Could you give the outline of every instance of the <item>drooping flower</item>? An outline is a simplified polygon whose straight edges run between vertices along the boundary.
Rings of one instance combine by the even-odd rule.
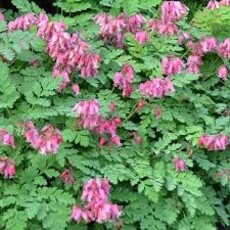
[[[97,75],[100,61],[101,63],[101,57],[97,54],[89,53],[89,45],[79,37],[79,35],[75,33],[71,35],[67,31],[66,33],[67,27],[63,22],[49,22],[47,15],[40,13],[37,22],[38,30],[37,34],[46,40],[47,45],[46,50],[53,59],[55,63],[53,70],[53,77],[62,77],[63,81],[58,89],[64,89],[70,82],[70,73],[76,70],[79,71],[82,77],[89,77]]]
[[[158,28],[158,32],[163,35],[167,36],[171,36],[176,34],[180,31],[179,30],[176,24],[174,23],[165,23],[161,22],[160,24],[159,22]]]
[[[140,136],[136,136],[135,139],[135,141],[139,146],[142,142],[142,137]]]
[[[220,3],[220,5],[223,5],[230,6],[230,0],[221,0]]]
[[[113,102],[111,102],[109,106],[110,111],[113,112],[116,110],[116,104]]]
[[[4,16],[1,10],[0,12],[0,22],[5,20]]]
[[[16,172],[15,166],[15,162],[11,159],[7,157],[0,157],[0,173],[4,175],[4,177],[9,179],[13,178]]]
[[[184,65],[182,60],[180,58],[176,57],[166,57],[168,58],[164,58],[161,63],[162,63],[162,71],[164,75],[168,75],[169,76],[173,74],[177,74],[181,72],[183,68]]]
[[[105,145],[107,141],[106,138],[102,137],[101,139],[100,137],[99,143],[100,148],[101,147]]]
[[[139,111],[142,110],[145,104],[145,101],[142,99],[138,101],[137,108]]]
[[[225,58],[230,58],[230,38],[226,38],[228,39],[225,39],[223,43],[219,44],[218,49],[218,51],[219,55]]]
[[[121,72],[117,72],[115,75],[114,80],[114,86],[118,87],[123,90],[122,96],[123,95],[125,97],[130,97],[131,94],[133,90],[132,87],[132,83],[134,79],[134,71],[131,65],[127,64],[124,64]]]
[[[183,4],[179,1],[164,1],[161,8],[162,13],[161,16],[163,23],[172,22],[173,22],[182,18],[188,13],[189,9]]]
[[[146,23],[146,19],[140,14],[136,14],[129,17],[123,13],[122,13],[117,17],[113,17],[110,15],[104,13],[100,13],[96,15],[94,19],[96,23],[100,26],[100,37],[104,42],[123,48],[125,47],[125,38],[127,33],[130,32],[134,34],[138,42],[142,44],[146,43],[148,39],[147,33],[142,30],[145,23]],[[142,32],[143,33],[139,33],[137,32]]]
[[[109,221],[113,221],[117,219],[121,214],[121,207],[116,204],[111,204],[109,201],[109,195],[110,185],[107,179],[100,180],[98,179],[92,179],[89,181],[84,185],[83,192],[81,199],[87,202],[88,204],[84,207],[80,207],[74,204],[71,215],[71,219],[75,220],[75,221],[79,222],[83,220],[88,223],[91,222],[95,221],[98,223],[103,223]]]
[[[220,3],[216,0],[210,0],[208,3],[207,8],[211,9],[212,10],[219,9],[220,5]]]
[[[14,138],[6,129],[0,129],[0,143],[4,144],[2,145],[7,145],[13,147],[15,147],[15,143]]]
[[[149,41],[149,37],[147,32],[145,31],[139,31],[135,33],[135,37],[136,41],[138,41],[139,44],[144,44],[148,42]]]
[[[120,118],[114,118],[109,120],[107,119],[103,119],[101,118],[99,122],[97,127],[95,128],[95,132],[101,135],[103,134],[111,136],[110,137],[110,144],[112,145],[121,146],[121,142],[120,138],[117,133],[117,128],[122,122]]]
[[[229,74],[228,68],[224,65],[223,65],[219,67],[218,72],[218,76],[223,80],[227,80],[227,78]]]
[[[24,135],[26,139],[26,141],[30,143],[33,148],[37,150],[42,154],[46,154],[51,153],[55,154],[58,152],[59,146],[63,141],[63,139],[60,131],[56,128],[49,124],[44,126],[41,131],[40,133],[39,133],[32,121],[29,121],[25,123],[25,130]]]
[[[8,23],[8,29],[9,31],[20,30],[27,30],[31,28],[32,26],[36,25],[37,20],[35,16],[31,13],[29,13],[24,15],[23,15],[15,19],[15,20]]]
[[[79,123],[82,127],[92,129],[96,128],[98,126],[100,118],[100,106],[99,102],[95,99],[91,100],[88,100],[82,101],[78,103],[74,106],[73,110],[79,117]]]
[[[158,120],[160,118],[162,114],[161,108],[158,104],[153,110],[153,114]]]
[[[188,70],[188,72],[192,73],[197,74],[200,72],[200,67],[202,64],[202,60],[201,56],[197,55],[190,55],[187,60]]]
[[[181,158],[175,158],[173,161],[173,163],[175,167],[176,171],[182,172],[185,171],[186,167],[186,165],[185,161]]]
[[[201,48],[204,54],[205,53],[210,52],[210,51],[214,51],[216,49],[217,45],[217,39],[213,37],[207,37],[203,38],[200,42]]]
[[[86,77],[94,76],[98,74],[98,69],[100,61],[101,63],[101,59],[100,55],[96,54],[86,54],[81,57],[78,63],[77,68],[79,68],[81,71],[81,76]]]
[[[74,183],[74,179],[72,170],[70,169],[65,169],[61,174],[60,176],[63,182],[67,184],[72,184]]]
[[[108,201],[109,192],[111,187],[108,180],[106,179],[101,180],[97,178],[98,179],[92,179],[85,183],[83,190],[83,192],[81,198],[84,201],[88,201],[86,202],[105,200],[103,201]]]
[[[155,78],[153,79],[140,84],[139,89],[141,94],[148,97],[158,98],[162,98],[163,96],[168,95],[175,91],[174,86],[170,78]]]
[[[74,84],[73,86],[72,84],[72,91],[73,91],[75,95],[79,95],[80,93],[80,88],[78,84]]]
[[[139,14],[136,14],[132,16],[128,19],[128,27],[130,32],[135,33],[141,30],[142,27],[146,22],[147,21],[143,15]]]
[[[201,147],[205,148],[209,151],[218,151],[225,150],[229,142],[228,136],[224,135],[203,135],[199,138],[198,143],[198,145]]]

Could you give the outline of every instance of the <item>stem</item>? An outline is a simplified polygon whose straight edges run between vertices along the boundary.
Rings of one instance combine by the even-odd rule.
[[[134,106],[130,113],[124,121],[125,122],[131,118],[135,113],[137,109],[138,101]]]

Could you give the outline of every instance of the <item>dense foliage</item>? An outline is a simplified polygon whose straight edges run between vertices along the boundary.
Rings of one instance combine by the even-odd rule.
[[[229,79],[230,59],[230,2],[225,0],[219,2],[211,0],[206,8],[200,3],[186,1],[191,10],[178,1],[166,2],[159,0],[59,0],[53,1],[54,14],[45,13],[34,1],[24,0],[11,0],[17,10],[2,9],[0,16],[0,177],[0,228],[8,230],[41,229],[61,230],[66,229],[86,229],[167,230],[215,230],[217,222],[226,226],[230,226],[230,162],[228,145],[230,133],[230,83]]]

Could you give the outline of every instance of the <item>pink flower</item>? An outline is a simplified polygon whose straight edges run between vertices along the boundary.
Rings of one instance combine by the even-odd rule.
[[[82,208],[78,207],[79,206],[74,205],[72,209],[71,218],[72,219],[78,221],[76,222],[80,222],[82,219],[82,217],[83,213]]]
[[[122,70],[122,72],[118,72],[115,74],[114,81],[114,86],[119,87],[121,89],[123,89],[123,91],[122,95],[125,97],[130,97],[131,94],[133,90],[132,87],[132,83],[134,79],[134,71],[131,65],[127,64],[124,64]]]
[[[149,41],[149,37],[147,32],[145,31],[139,31],[135,33],[135,38],[139,43],[140,44],[144,44],[148,42]]]
[[[192,37],[189,33],[185,32],[180,32],[178,39],[179,43],[180,44],[185,41],[188,40],[192,39]]]
[[[90,222],[95,221],[98,223],[103,223],[108,221],[112,221],[118,218],[121,214],[121,207],[116,204],[111,204],[108,199],[110,187],[108,180],[104,179],[103,180],[95,179],[90,179],[84,186],[82,196],[82,200],[87,202],[88,204],[84,207],[79,207],[75,205],[73,206],[71,215],[71,219],[73,219],[79,222],[84,219],[87,223]]]
[[[143,15],[139,14],[136,14],[132,16],[128,19],[128,24],[129,30],[130,32],[135,33],[139,31],[146,22],[147,21]]]
[[[117,18],[113,18],[112,16],[102,13],[95,15],[95,21],[100,27],[100,31],[102,36],[109,36],[113,35],[117,33],[121,33],[127,26],[127,20],[125,15],[124,14],[120,14]]]
[[[135,141],[139,146],[142,142],[142,137],[138,136],[135,137]]]
[[[7,164],[3,172],[5,178],[13,178],[16,172],[15,168],[15,164],[13,163],[9,163],[11,164]]]
[[[113,135],[110,140],[110,144],[113,145],[118,146],[122,146],[120,137],[117,135]]]
[[[113,112],[116,110],[116,104],[113,102],[111,102],[109,106],[110,111]]]
[[[142,95],[155,98],[161,98],[166,95],[168,95],[173,92],[175,91],[174,86],[170,78],[155,78],[153,79],[140,84],[139,89]]]
[[[79,95],[80,93],[80,89],[78,84],[74,84],[73,86],[72,84],[72,91],[73,91],[75,95]]]
[[[67,184],[72,184],[74,183],[74,179],[72,170],[68,169],[65,169],[61,174],[60,176],[63,182]]]
[[[63,22],[49,22],[47,15],[41,13],[38,17],[37,24],[38,28],[38,32],[37,34],[45,39],[47,43],[46,49],[50,56],[54,59],[55,63],[53,70],[53,77],[62,77],[63,81],[58,89],[63,90],[70,82],[70,76],[71,72],[75,70],[80,71],[82,77],[87,77],[94,76],[98,74],[99,63],[101,62],[101,57],[97,54],[92,54],[88,53],[89,45],[80,38],[78,34],[75,33],[71,35],[67,32],[66,33],[67,27]]]
[[[161,21],[159,20],[154,20],[156,19],[152,20],[151,19],[149,26],[150,24],[150,28],[153,30],[151,31],[158,31],[159,29],[159,25],[160,27]]]
[[[198,141],[198,145],[205,148],[209,151],[218,151],[225,150],[229,142],[228,136],[224,135],[202,135]]]
[[[184,160],[180,158],[177,158],[173,160],[173,164],[174,164],[176,170],[180,172],[181,172],[185,171],[186,167],[186,164]]]
[[[105,145],[107,141],[106,139],[102,137],[101,139],[100,137],[99,143],[100,148],[101,147]]]
[[[98,74],[98,70],[99,64],[101,61],[101,57],[97,54],[89,54],[82,56],[82,57],[79,61],[77,68],[81,69],[81,76],[86,77],[94,76]]]
[[[37,150],[42,154],[46,154],[51,153],[55,154],[58,152],[59,146],[63,141],[62,135],[61,134],[59,130],[55,128],[51,125],[45,125],[42,129],[40,134],[39,132],[31,121],[29,121],[25,123],[25,130],[24,135],[26,139],[26,141],[30,143],[33,148]]]
[[[188,68],[188,72],[192,73],[197,74],[200,72],[200,67],[202,64],[202,60],[200,56],[196,55],[191,55],[190,57],[189,55],[187,62]]]
[[[109,192],[111,187],[108,180],[106,179],[101,180],[97,179],[91,179],[84,185],[83,192],[81,198],[83,201],[87,201],[89,202],[94,201],[98,201],[102,200],[106,201],[108,200]]]
[[[100,13],[96,15],[94,19],[96,23],[100,26],[100,36],[103,41],[107,43],[112,44],[118,47],[124,48],[125,46],[124,41],[125,43],[125,37],[128,32],[130,32],[134,34],[136,34],[137,38],[136,39],[141,42],[139,43],[143,43],[147,42],[148,38],[146,32],[141,34],[136,33],[142,31],[142,28],[146,22],[146,19],[140,14],[136,14],[128,18],[124,13],[120,14],[119,16],[115,18],[110,15],[102,13]]]
[[[5,178],[9,178],[9,179],[13,178],[16,172],[15,168],[15,164],[13,160],[7,157],[0,157],[0,173],[2,173],[3,174]]]
[[[165,23],[161,22],[158,27],[158,32],[163,35],[168,36],[174,35],[178,33],[179,31],[179,30],[176,24],[172,23]]]
[[[160,118],[162,114],[161,107],[160,106],[156,106],[153,110],[153,114],[158,120]]]
[[[225,66],[223,65],[219,67],[218,73],[219,77],[223,80],[227,80],[227,78],[229,74],[228,68]]]
[[[179,1],[164,1],[161,8],[162,14],[161,18],[164,23],[171,22],[173,22],[180,19],[186,15],[188,13],[189,9],[183,4]]]
[[[225,58],[230,58],[230,38],[226,38],[228,39],[225,39],[223,43],[219,44],[218,49],[218,51],[219,55]]]
[[[141,99],[141,100],[138,101],[137,108],[139,111],[142,110],[145,104],[145,101]]]
[[[8,23],[8,29],[9,31],[20,30],[27,30],[31,28],[32,26],[36,25],[37,20],[34,16],[33,14],[29,13],[24,15],[23,15],[15,19],[17,20],[13,21],[12,21]]]
[[[220,3],[220,5],[223,5],[230,6],[230,0],[221,0]]]
[[[4,16],[1,10],[0,12],[0,22],[5,20]]]
[[[15,147],[15,142],[13,136],[11,135],[10,134],[6,129],[0,129],[0,141],[3,145],[7,145],[13,147]]]
[[[180,58],[176,57],[167,57],[162,60],[162,71],[164,75],[168,75],[169,76],[173,74],[177,74],[181,72],[183,68],[184,65],[182,60]]]
[[[210,0],[208,3],[207,8],[211,9],[212,10],[219,9],[220,5],[220,3],[216,0]]]
[[[90,100],[82,101],[76,104],[73,110],[79,116],[80,120],[80,125],[85,128],[93,129],[97,127],[99,123],[100,117],[100,107],[99,103],[95,98],[94,100]]]
[[[202,53],[208,53],[206,52],[214,51],[217,46],[217,39],[213,37],[205,37],[207,38],[203,38],[200,43],[202,51],[204,52]]]

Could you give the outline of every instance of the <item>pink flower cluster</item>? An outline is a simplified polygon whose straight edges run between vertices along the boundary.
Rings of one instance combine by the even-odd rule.
[[[113,44],[118,47],[124,47],[124,42],[127,32],[133,33],[136,40],[141,44],[145,44],[149,39],[148,34],[147,32],[142,30],[143,26],[145,25],[146,21],[145,17],[140,14],[136,14],[130,17],[127,16],[123,13],[119,15],[119,16],[115,18],[110,15],[104,13],[100,13],[95,16],[95,21],[100,27],[100,36],[106,43]]]
[[[114,86],[118,87],[123,90],[122,95],[125,97],[130,97],[130,94],[131,96],[133,90],[132,85],[132,83],[134,79],[134,71],[131,65],[127,64],[124,64],[121,72],[119,72],[115,73],[114,82]]]
[[[161,98],[166,95],[168,95],[173,92],[175,91],[174,88],[174,86],[170,78],[168,77],[166,78],[155,78],[151,80],[146,81],[145,83],[141,83],[139,87],[140,93],[144,96],[156,98]]]
[[[217,39],[213,37],[204,37],[198,42],[194,42],[191,40],[186,44],[188,48],[189,47],[191,49],[192,53],[188,58],[187,62],[188,68],[188,72],[194,73],[197,74],[200,72],[200,68],[203,63],[202,64],[202,59],[203,55],[209,52],[211,52],[216,51],[217,47]]]
[[[29,13],[24,15],[23,15],[15,19],[15,20],[8,23],[8,29],[9,31],[20,30],[27,30],[31,28],[32,26],[36,25],[37,21],[36,17],[31,13]]]
[[[212,10],[219,9],[221,5],[230,6],[230,0],[221,0],[220,2],[216,0],[210,0],[208,3],[207,8],[211,9]]]
[[[225,150],[229,142],[228,136],[224,135],[202,135],[198,141],[198,145],[205,148],[209,151],[216,151]]]
[[[101,61],[101,57],[97,54],[89,53],[89,46],[87,43],[80,39],[79,35],[75,33],[71,35],[67,31],[66,33],[67,27],[63,22],[49,22],[48,16],[41,12],[37,18],[32,14],[26,14],[19,17],[14,21],[8,22],[8,27],[9,31],[18,30],[18,29],[27,30],[35,24],[38,28],[37,35],[43,38],[47,42],[46,50],[52,59],[55,60],[55,64],[53,68],[53,77],[60,77],[64,80],[60,86],[60,89],[64,89],[68,85],[70,81],[70,76],[71,72],[75,70],[80,71],[81,76],[86,77],[94,76],[98,74],[98,68]]]
[[[25,130],[24,135],[26,139],[27,142],[31,144],[32,147],[37,150],[42,154],[46,154],[51,153],[56,154],[58,151],[59,146],[63,141],[62,135],[58,129],[49,124],[44,126],[41,131],[39,134],[39,132],[36,128],[32,121],[29,121],[25,123]]]
[[[173,161],[173,163],[175,167],[176,171],[182,172],[185,171],[186,167],[186,165],[185,161],[181,158],[175,158]]]
[[[113,145],[119,146],[121,145],[120,138],[117,134],[117,127],[121,124],[121,120],[120,118],[116,118],[109,120],[102,118],[100,114],[100,106],[99,102],[95,99],[93,100],[88,100],[82,101],[78,103],[74,106],[73,110],[77,115],[79,118],[78,122],[80,126],[91,130],[101,135],[105,134],[110,135],[110,144],[115,144]],[[107,141],[104,137],[104,141],[100,140],[99,145],[100,143],[100,146],[104,145]]]
[[[15,168],[15,164],[13,160],[7,157],[0,157],[0,173],[4,175],[5,178],[13,178],[16,172]]]
[[[230,58],[230,38],[226,38],[228,39],[225,39],[223,43],[219,44],[218,49],[218,54],[223,57],[226,58]]]
[[[83,193],[81,197],[82,200],[88,203],[85,207],[81,207],[74,205],[73,210],[72,208],[71,218],[76,221],[80,222],[83,220],[88,223],[91,222],[96,221],[97,223],[101,223],[115,220],[120,217],[121,213],[121,207],[116,204],[111,204],[109,201],[109,197],[110,185],[107,179],[100,180],[98,179],[91,179],[85,184],[83,189]]]
[[[101,135],[109,135],[110,138],[109,145],[122,146],[120,138],[117,134],[117,128],[122,122],[120,118],[118,117],[110,120],[108,120],[101,118],[97,128],[95,129],[96,133],[97,133]],[[101,146],[105,145],[108,141],[107,142],[107,138],[103,137],[100,140],[99,145]]]
[[[165,35],[167,36],[176,34],[179,30],[176,24],[176,21],[181,19],[182,18],[187,14],[189,9],[183,4],[179,1],[164,1],[161,7],[161,19],[159,20],[152,20],[150,24],[151,29],[154,31],[158,31],[160,34]]]
[[[92,130],[98,126],[100,119],[100,106],[99,102],[95,99],[93,100],[88,100],[82,101],[76,104],[73,109],[73,112],[77,112],[76,113],[79,117],[79,123],[82,127],[87,128]]]
[[[6,129],[0,129],[0,143],[4,144],[2,145],[7,145],[13,147],[15,147],[15,143],[14,138]]]
[[[180,58],[171,56],[172,57],[168,57],[163,59],[161,65],[162,63],[162,71],[164,75],[171,76],[171,75],[180,73],[182,70],[184,65],[182,60]]]
[[[55,60],[55,64],[53,69],[53,73],[54,77],[62,77],[63,81],[59,89],[64,89],[70,81],[70,76],[71,72],[75,70],[80,71],[82,77],[87,77],[94,76],[98,74],[98,66],[101,61],[101,57],[97,54],[93,54],[89,53],[89,45],[80,38],[78,34],[75,33],[71,36],[67,31],[66,33],[67,28],[65,24],[61,22],[49,22],[47,15],[41,13],[38,17],[37,21],[38,31],[38,35],[42,37],[46,40],[47,44],[47,48],[46,49],[50,56]]]

